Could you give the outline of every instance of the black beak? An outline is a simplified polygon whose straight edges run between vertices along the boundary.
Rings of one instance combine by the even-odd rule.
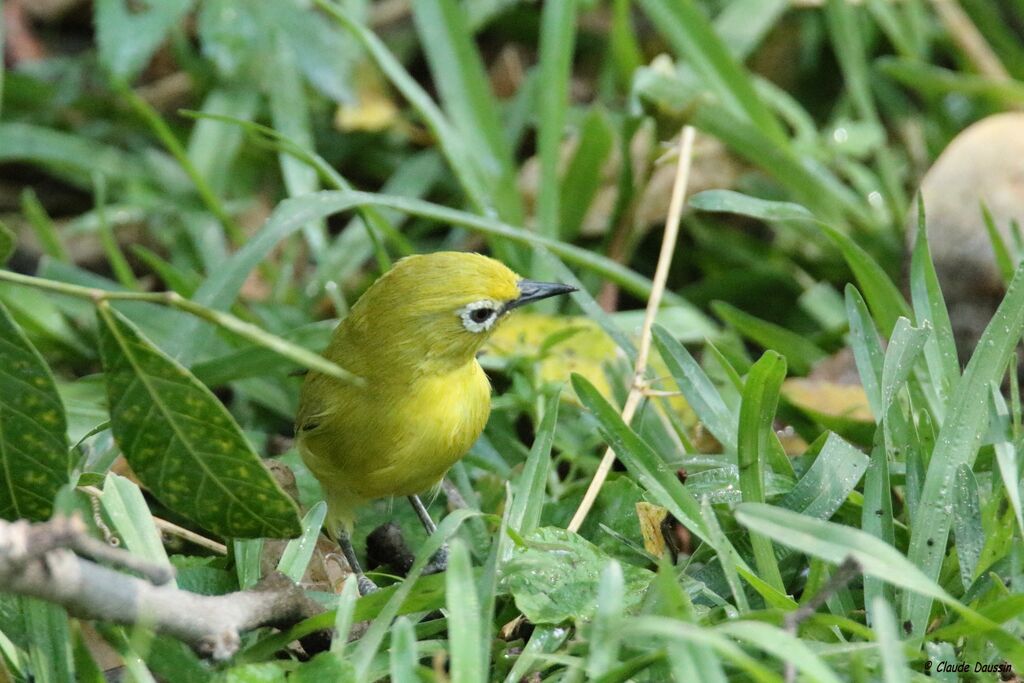
[[[518,281],[518,287],[520,291],[520,296],[516,299],[506,304],[504,308],[507,311],[532,302],[559,295],[567,294],[576,291],[578,288],[572,286],[558,283],[547,283],[523,279]]]

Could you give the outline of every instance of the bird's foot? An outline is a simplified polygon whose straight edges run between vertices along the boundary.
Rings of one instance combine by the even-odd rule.
[[[447,568],[449,551],[447,544],[444,544],[432,557],[423,570],[423,574],[426,575],[444,572]]]
[[[362,574],[359,574],[357,578],[357,586],[360,596],[365,596],[380,589],[378,587],[371,579]]]

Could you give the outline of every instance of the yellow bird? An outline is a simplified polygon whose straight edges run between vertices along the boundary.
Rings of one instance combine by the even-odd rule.
[[[363,574],[350,542],[356,508],[372,499],[407,495],[428,533],[433,533],[435,526],[416,494],[439,484],[448,469],[468,451],[485,426],[490,412],[490,384],[475,356],[502,319],[513,309],[530,302],[576,290],[573,286],[525,280],[499,262],[479,254],[450,252],[404,257],[366,291],[335,330],[324,356],[365,379],[365,386],[356,386],[312,371],[303,383],[296,422],[297,444],[304,461],[322,485],[328,503],[327,530],[336,537],[357,578],[361,594],[376,588]],[[443,570],[443,554],[434,561]]]

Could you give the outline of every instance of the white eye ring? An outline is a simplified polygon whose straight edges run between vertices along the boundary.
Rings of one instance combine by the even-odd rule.
[[[482,300],[468,304],[456,312],[460,318],[465,329],[470,332],[477,333],[488,331],[493,327],[499,316],[499,304],[492,300]],[[489,315],[485,317],[479,312],[488,311]]]

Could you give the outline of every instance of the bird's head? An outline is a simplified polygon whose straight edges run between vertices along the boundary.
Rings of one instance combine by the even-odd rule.
[[[519,306],[545,298],[574,291],[575,287],[559,284],[538,282],[522,278],[500,262],[478,254],[457,252],[438,252],[404,258],[367,290],[353,308],[350,319],[362,339],[376,339],[378,352],[392,362],[457,364],[468,362],[478,351],[504,317]]]

